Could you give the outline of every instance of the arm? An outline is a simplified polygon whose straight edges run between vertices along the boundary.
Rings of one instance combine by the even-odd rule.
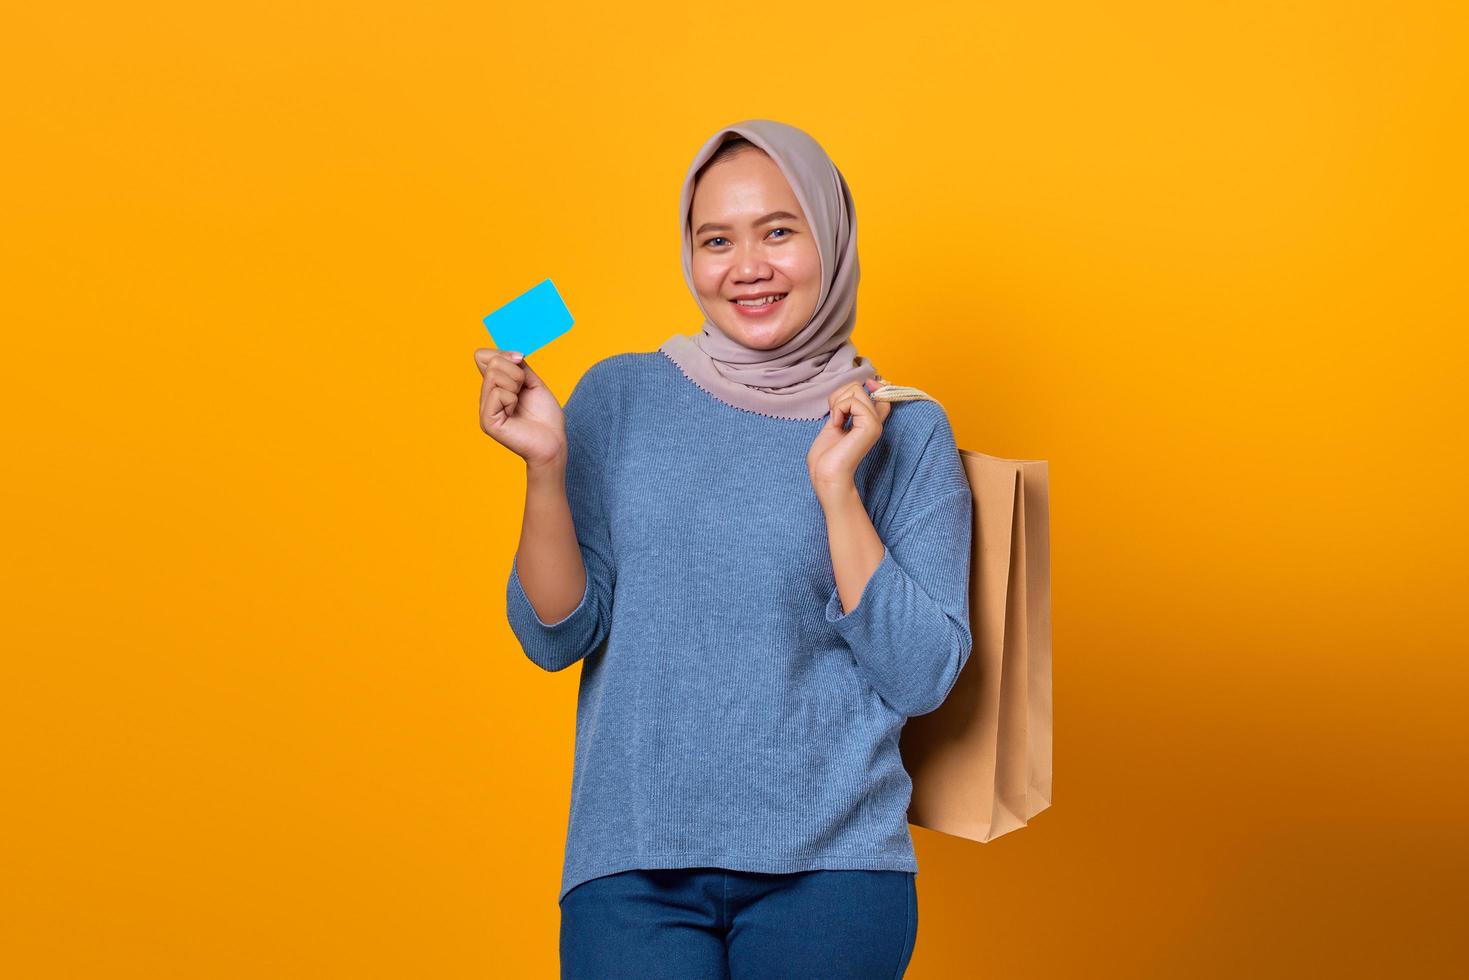
[[[888,704],[905,717],[930,713],[943,703],[968,659],[973,641],[969,625],[969,573],[972,524],[972,494],[967,487],[949,492],[925,506],[885,543],[880,539],[856,491],[826,506],[829,540],[837,585],[826,606],[826,620],[846,640],[863,675]]]
[[[614,572],[608,527],[602,502],[601,462],[594,433],[587,430],[598,411],[584,377],[571,394],[565,409],[567,448],[565,459],[542,467],[528,466],[522,531],[507,585],[507,618],[527,657],[547,671],[558,671],[587,656],[604,642],[610,630]]]
[[[884,530],[880,536],[854,484],[817,495],[826,517],[835,585],[826,607],[826,620],[847,642],[860,671],[888,705],[905,717],[929,713],[945,701],[974,645],[969,624],[969,576],[973,522],[971,489],[947,416],[940,416],[928,433],[914,462],[895,489],[890,511],[880,516]]]
[[[528,465],[526,473],[526,497],[521,534],[512,566],[538,618],[553,623],[564,619],[577,608],[586,592],[587,578],[566,488],[566,465],[564,460],[542,466]]]
[[[844,616],[856,607],[873,573],[885,556],[886,546],[878,534],[854,485],[843,489],[841,495],[820,497],[828,530],[828,541],[841,612]]]

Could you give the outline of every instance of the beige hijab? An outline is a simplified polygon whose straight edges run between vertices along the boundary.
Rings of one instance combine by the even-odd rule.
[[[741,135],[770,155],[787,178],[818,243],[823,281],[812,319],[786,343],[772,350],[749,349],[721,331],[705,310],[705,320],[698,335],[675,334],[658,347],[697,385],[716,398],[741,409],[785,420],[816,420],[829,414],[829,393],[844,385],[878,376],[872,364],[858,353],[850,337],[855,324],[859,270],[853,200],[846,182],[823,148],[806,132],[775,120],[751,119],[722,128],[705,142],[690,165],[683,185],[680,212],[683,242],[683,268],[690,290],[699,302],[692,276],[693,239],[690,216],[696,173],[731,133]]]

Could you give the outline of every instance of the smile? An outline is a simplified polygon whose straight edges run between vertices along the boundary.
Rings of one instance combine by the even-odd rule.
[[[765,314],[780,304],[789,294],[784,293],[755,300],[731,300],[732,304],[743,314],[749,316],[757,316]]]

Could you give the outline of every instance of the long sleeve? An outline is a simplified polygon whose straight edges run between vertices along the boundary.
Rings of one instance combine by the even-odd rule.
[[[951,691],[972,650],[973,639],[969,623],[969,577],[972,537],[972,493],[946,418],[936,426],[900,502],[897,515],[884,536],[884,554],[853,609],[844,615],[839,591],[834,588],[826,605],[825,618],[850,647],[859,670],[887,703],[906,718],[937,710]]]
[[[577,384],[564,407],[568,444],[566,483],[568,502],[586,572],[586,586],[578,606],[555,624],[541,621],[525,592],[518,573],[518,556],[512,560],[507,587],[507,619],[529,660],[548,671],[561,671],[601,647],[610,633],[615,566],[603,496],[604,440],[597,429],[607,420],[606,407],[599,402],[590,370]]]

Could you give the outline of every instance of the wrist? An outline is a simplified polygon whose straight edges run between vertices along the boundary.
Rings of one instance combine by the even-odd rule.
[[[543,461],[526,461],[526,471],[528,483],[563,483],[565,478],[566,461],[564,456],[558,456],[549,460]]]
[[[825,509],[829,509],[844,507],[855,503],[860,506],[861,501],[854,482],[849,479],[837,482],[813,484],[814,491],[821,506]]]

